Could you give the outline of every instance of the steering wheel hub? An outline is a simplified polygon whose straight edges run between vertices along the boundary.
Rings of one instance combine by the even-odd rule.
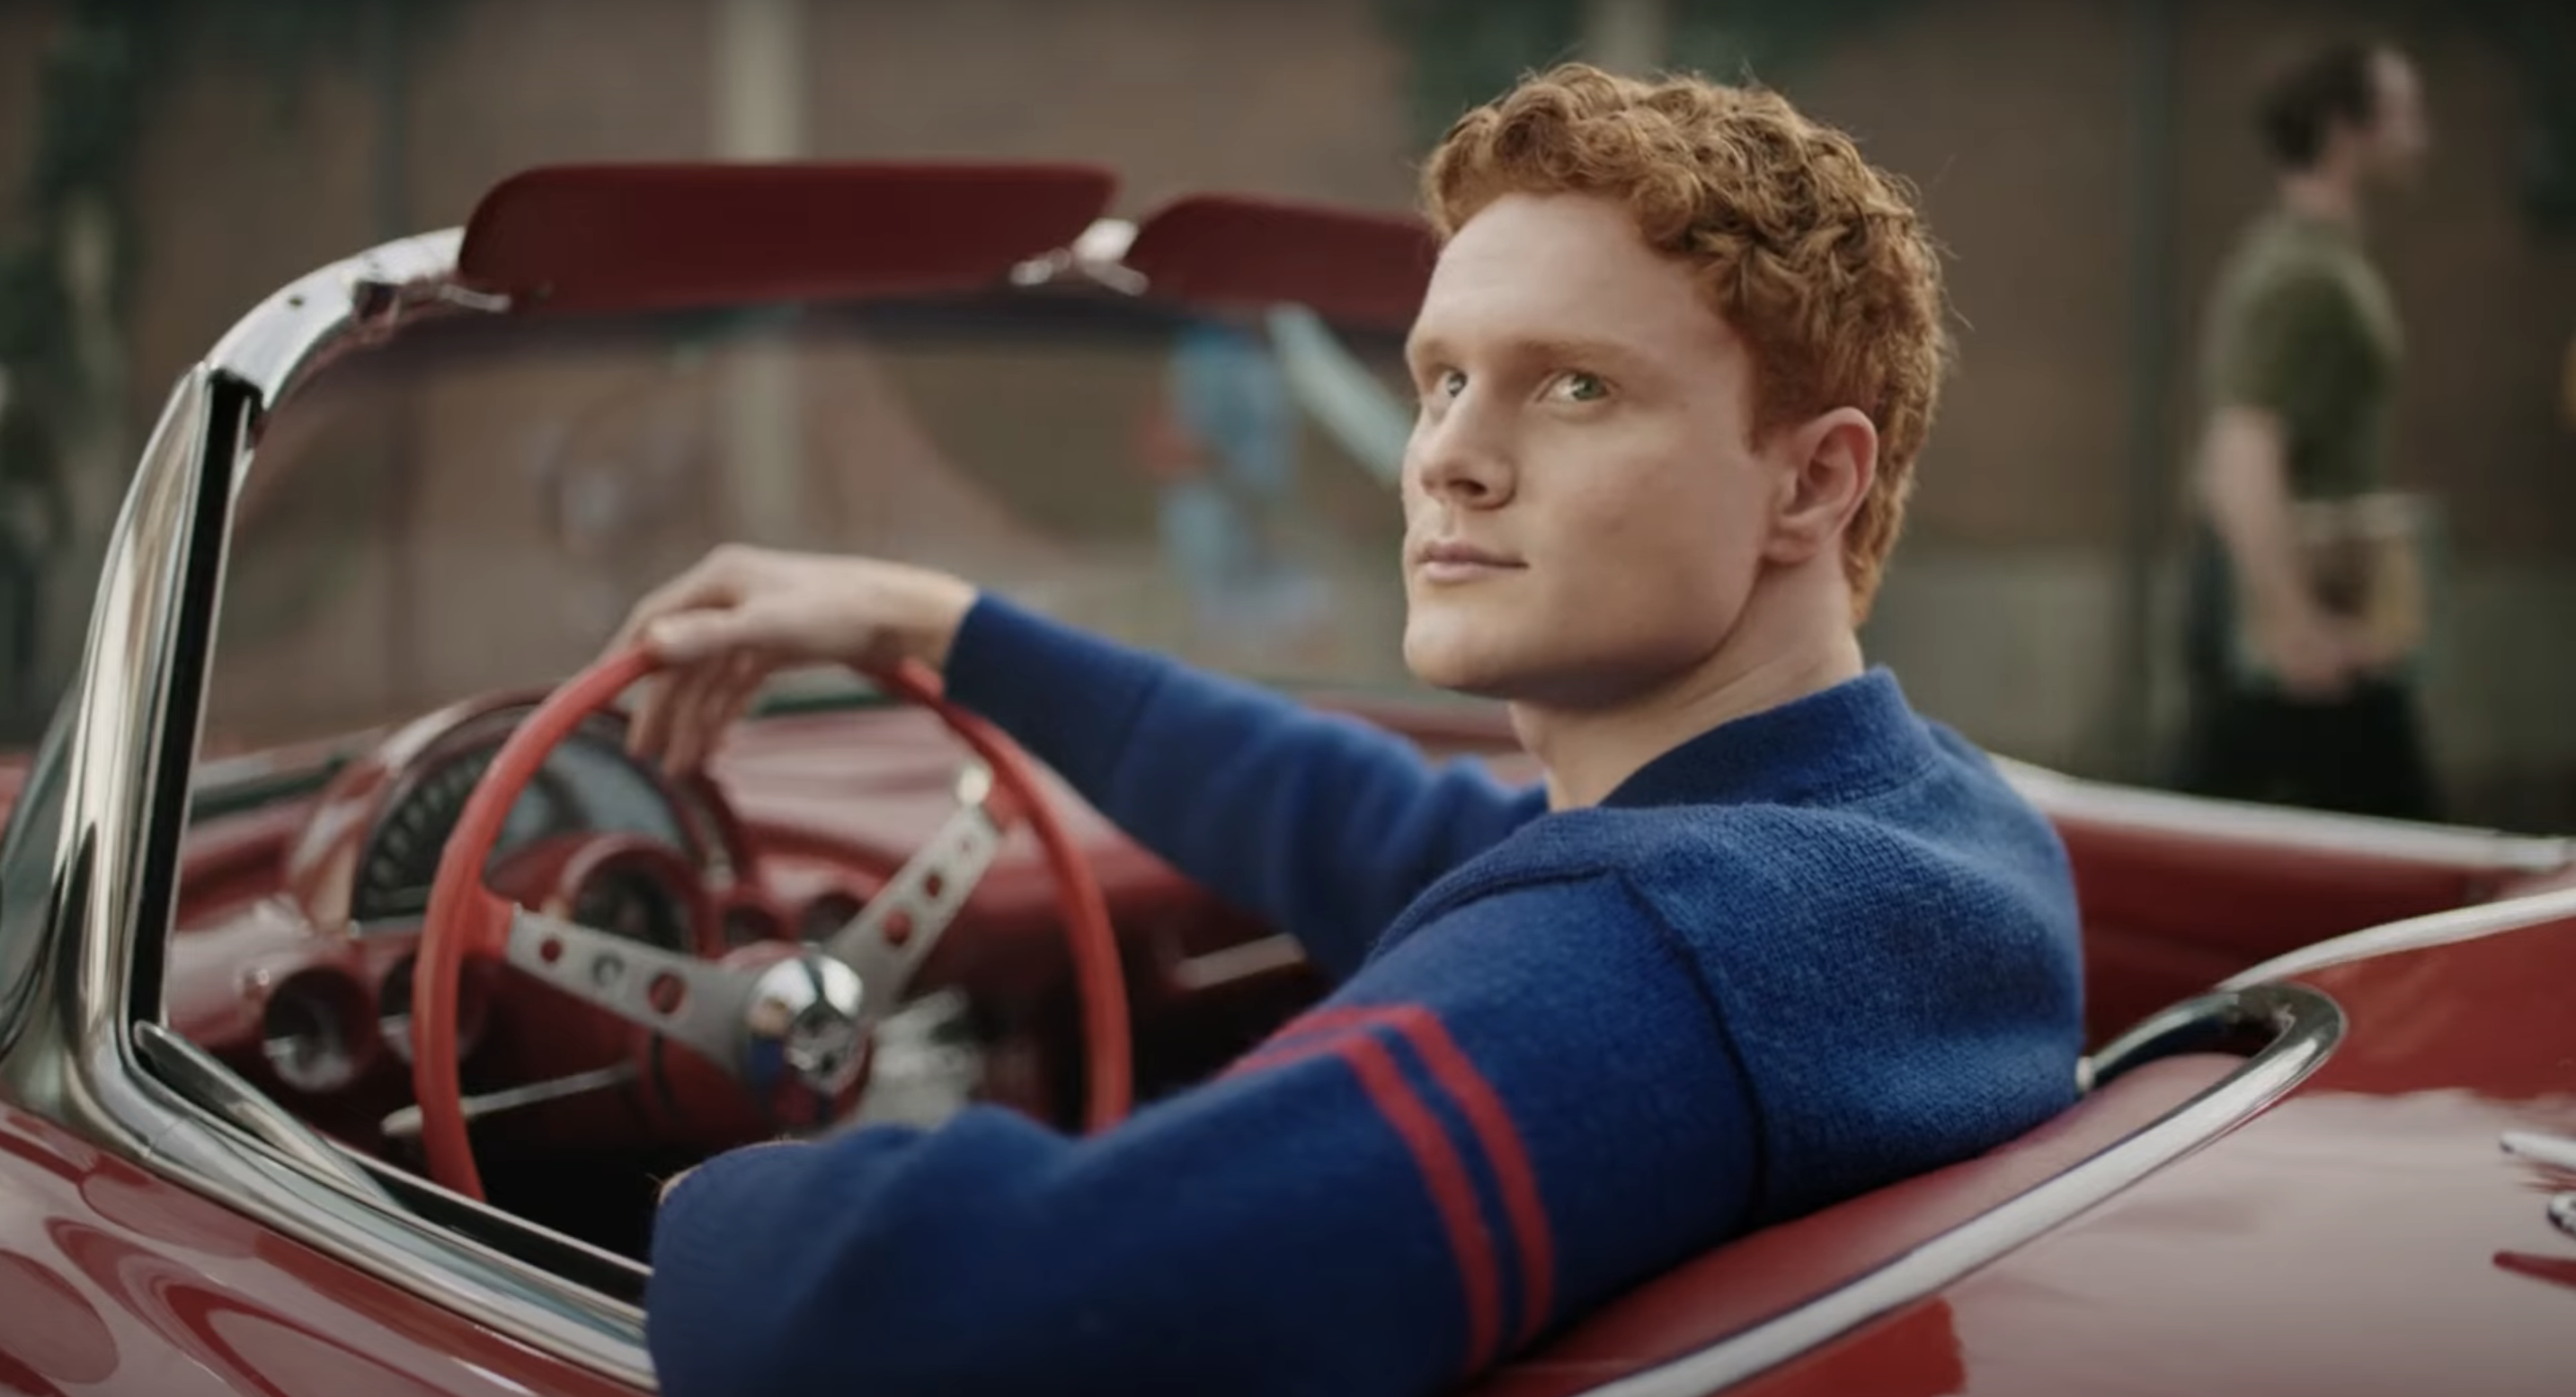
[[[836,1095],[851,1084],[863,1062],[866,1032],[860,1017],[865,993],[859,975],[840,962],[809,951],[766,968],[754,981],[743,1016],[746,1080],[759,1087],[774,1085],[782,1074],[791,1074],[799,1084],[824,1095]]]

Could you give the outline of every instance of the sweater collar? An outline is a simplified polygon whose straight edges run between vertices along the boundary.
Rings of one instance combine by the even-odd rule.
[[[1637,808],[1691,804],[1806,803],[1854,796],[1907,780],[1932,760],[1936,751],[1925,723],[1912,711],[1895,676],[1883,667],[1873,667],[1862,675],[1782,705],[1726,722],[1669,750],[1632,774],[1601,802],[1607,808]]]

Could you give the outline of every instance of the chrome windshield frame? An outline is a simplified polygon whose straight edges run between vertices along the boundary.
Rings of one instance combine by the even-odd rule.
[[[54,722],[68,726],[67,789],[49,868],[10,869],[12,876],[44,875],[49,886],[47,981],[0,1066],[13,1096],[43,1107],[111,1152],[390,1284],[556,1357],[644,1390],[655,1387],[639,1308],[423,1216],[230,1124],[159,1079],[139,1060],[133,1023],[160,1017],[159,955],[145,953],[170,925],[179,839],[187,817],[228,534],[262,420],[321,362],[372,335],[410,292],[446,285],[460,240],[454,230],[394,241],[303,277],[257,306],[181,377],[110,535],[78,680]],[[601,1266],[641,1268],[406,1175],[399,1187],[451,1211],[471,1211]],[[359,1165],[391,1183],[393,1172],[361,1159]]]

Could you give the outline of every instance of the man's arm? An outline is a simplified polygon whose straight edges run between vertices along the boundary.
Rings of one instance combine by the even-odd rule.
[[[2237,607],[2281,685],[2301,696],[2331,696],[2347,685],[2358,659],[2349,637],[2320,606],[2305,575],[2293,521],[2289,458],[2289,424],[2334,408],[2320,399],[2330,388],[2327,358],[2340,342],[2341,293],[2320,277],[2298,277],[2279,282],[2251,301],[2232,353],[2219,367],[2221,405],[2211,415],[2200,447],[2195,483],[2200,500],[2227,551],[2239,592]]]
[[[950,696],[996,721],[1131,834],[1206,886],[1298,936],[1317,963],[1340,975],[1355,969],[1378,932],[1432,879],[1502,838],[1544,807],[1540,792],[1510,793],[1477,766],[1432,769],[1408,743],[1360,722],[1316,716],[1279,697],[1046,621],[944,573],[864,558],[793,554],[726,546],[640,601],[608,648],[647,643],[665,666],[637,706],[628,737],[636,753],[682,772],[700,767],[773,670],[821,661],[879,670],[909,661],[946,671]]]
[[[935,1132],[873,1126],[822,1144],[756,1147],[712,1160],[673,1189],[656,1226],[646,1336],[669,1397],[792,1392],[1032,1391],[1369,1395],[1438,1392],[1522,1346],[1555,1322],[1683,1259],[1743,1225],[1754,1166],[1749,1096],[1733,1054],[1669,935],[1608,880],[1529,887],[1464,908],[1424,928],[1222,1078],[1152,1106],[1107,1133],[1073,1140],[997,1108],[976,1108]],[[1580,939],[1532,933],[1579,924]]]
[[[2348,682],[2356,656],[2312,593],[2301,564],[2293,523],[2281,424],[2278,416],[2265,408],[2237,405],[2222,408],[2212,415],[2202,447],[2197,483],[2203,503],[2229,557],[2240,594],[2237,604],[2268,664],[2286,691],[2303,696],[2332,696]]]
[[[1340,976],[1355,970],[1375,936],[1429,883],[1541,812],[1543,793],[1507,790],[1478,764],[1433,767],[1402,738],[1354,719],[1317,714],[1275,694],[1077,631],[986,594],[968,615],[947,655],[948,694],[993,721],[1062,775],[1111,820],[1193,879],[1297,936],[1317,962]]]

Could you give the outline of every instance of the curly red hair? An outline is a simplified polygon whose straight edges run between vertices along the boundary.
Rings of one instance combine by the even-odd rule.
[[[1444,240],[1493,200],[1510,193],[1595,195],[1624,204],[1648,246],[1692,265],[1711,306],[1748,344],[1755,367],[1756,432],[1768,432],[1847,404],[1867,412],[1880,436],[1876,478],[1844,535],[1844,561],[1857,616],[1865,616],[1898,535],[1950,352],[1940,258],[1908,184],[1866,162],[1849,136],[1806,118],[1777,93],[1678,76],[1651,82],[1619,77],[1585,64],[1566,64],[1533,77],[1454,123],[1425,168],[1421,190],[1426,214]]]

